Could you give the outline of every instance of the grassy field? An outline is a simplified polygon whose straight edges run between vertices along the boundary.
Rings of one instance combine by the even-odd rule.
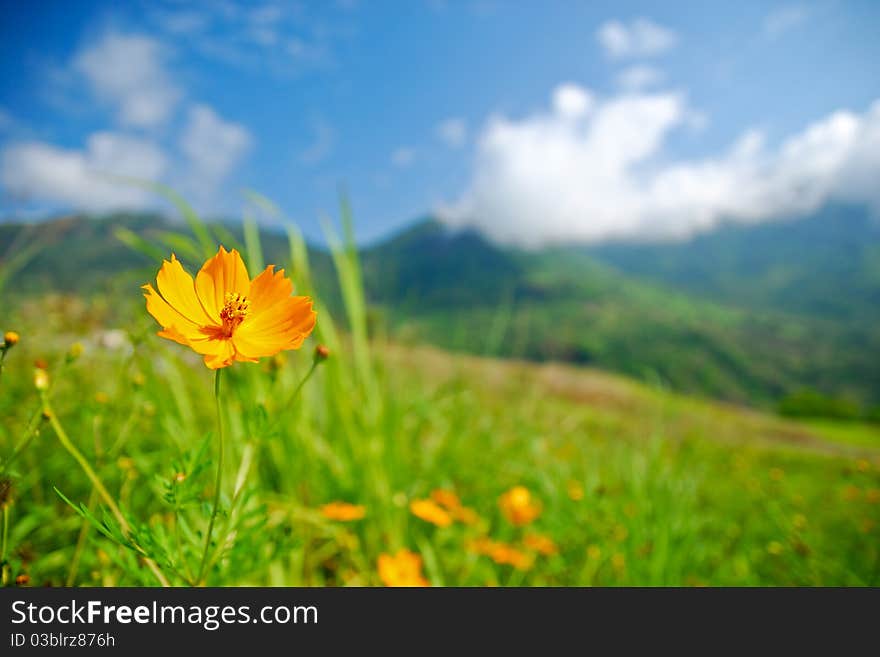
[[[318,328],[300,351],[224,369],[218,404],[225,434],[219,513],[207,548],[218,453],[213,377],[194,353],[160,338],[136,288],[118,298],[47,295],[22,299],[4,288],[2,329],[18,331],[21,341],[6,351],[0,386],[0,453],[3,483],[2,576],[5,585],[365,585],[426,582],[436,585],[880,585],[880,430],[852,423],[801,424],[737,407],[675,394],[589,369],[468,357],[367,336],[367,316],[356,253],[349,242],[332,244],[347,316],[333,318],[317,298]],[[300,294],[312,291],[304,244],[293,235],[288,266]],[[250,238],[246,250],[251,274],[261,265],[259,242]],[[218,245],[211,235],[189,245],[207,254]],[[329,359],[312,360],[318,343],[329,347]]]

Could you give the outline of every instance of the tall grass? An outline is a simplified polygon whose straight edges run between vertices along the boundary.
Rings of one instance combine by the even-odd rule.
[[[874,452],[853,459],[844,449],[823,453],[763,442],[755,436],[777,430],[776,420],[763,423],[598,375],[455,357],[428,349],[402,348],[369,333],[366,303],[350,208],[343,202],[339,228],[328,219],[324,224],[345,311],[338,323],[317,295],[318,327],[303,349],[255,364],[236,364],[225,372],[220,406],[227,448],[217,517],[203,578],[199,574],[213,497],[216,442],[211,373],[188,350],[158,338],[137,292],[109,302],[130,309],[124,327],[106,327],[96,305],[69,298],[15,299],[8,321],[19,326],[23,341],[10,352],[0,386],[2,476],[13,485],[3,504],[3,584],[173,585],[377,585],[377,556],[406,548],[419,554],[432,585],[880,584],[880,473]],[[160,189],[181,210],[190,231],[160,235],[154,243],[119,229],[118,238],[154,259],[173,249],[192,271],[222,243],[241,248],[252,276],[262,267],[263,251],[253,215],[245,220],[243,249],[220,227],[205,224],[178,196]],[[414,516],[408,506],[438,488],[453,490],[478,516],[475,522],[439,527]],[[512,526],[498,507],[498,496],[516,484],[528,487],[542,509],[537,519],[523,527]],[[289,261],[284,263],[300,294],[317,294],[304,241],[296,226],[288,222]],[[519,568],[472,549],[482,538],[504,544],[529,556]],[[321,515],[320,506],[335,500],[365,506],[365,518],[343,523]],[[39,394],[33,387],[33,360],[46,359],[52,387]],[[514,308],[505,305],[487,331],[490,346],[505,331]],[[267,199],[249,193],[254,210],[284,217]],[[545,554],[528,546],[537,533],[556,546]],[[313,348],[320,342],[331,355],[315,367]],[[83,354],[68,350],[75,339],[83,342]]]

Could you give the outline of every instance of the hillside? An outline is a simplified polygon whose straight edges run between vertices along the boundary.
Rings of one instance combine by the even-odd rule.
[[[748,226],[730,224],[682,243],[652,244],[615,243],[600,245],[583,251],[623,272],[646,280],[659,281],[696,295],[749,308],[773,309],[810,316],[867,323],[880,321],[880,220],[864,208],[832,205],[806,218]]]
[[[406,342],[431,342],[443,347],[479,354],[590,364],[684,391],[766,406],[806,388],[836,399],[854,415],[880,404],[880,336],[863,317],[863,299],[877,292],[866,277],[855,295],[836,294],[837,313],[797,313],[798,301],[790,301],[790,307],[776,308],[771,301],[778,290],[765,291],[756,267],[754,280],[748,278],[748,267],[722,265],[721,271],[736,271],[744,289],[756,290],[753,295],[733,298],[688,287],[689,277],[681,264],[676,275],[646,271],[620,272],[625,262],[639,262],[619,245],[594,255],[570,248],[530,252],[498,248],[474,231],[450,231],[428,219],[360,254],[374,332],[386,331]],[[198,259],[187,255],[175,233],[181,227],[156,216],[114,216],[95,220],[77,216],[29,226],[0,225],[0,253],[9,264],[11,252],[32,246],[38,249],[7,285],[6,294],[53,290],[83,293],[132,294],[137,284],[152,277],[158,258],[174,249],[192,267]],[[337,314],[340,298],[327,252],[313,248],[309,253],[319,300]],[[838,261],[829,257],[812,261],[811,276],[799,283],[805,295],[820,298],[827,281],[846,280]],[[264,230],[261,236],[266,261],[290,266],[290,250],[285,235]],[[155,257],[138,254],[113,236],[120,225],[152,243]],[[243,241],[240,231],[213,225],[217,238],[228,245]],[[709,255],[702,262],[694,256],[693,272],[713,271]],[[686,249],[681,247],[628,246],[632,249]],[[785,225],[797,233],[801,224]]]

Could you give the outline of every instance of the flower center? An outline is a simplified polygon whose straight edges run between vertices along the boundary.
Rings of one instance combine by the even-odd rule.
[[[249,313],[249,302],[246,297],[238,293],[227,293],[225,296],[224,305],[220,313],[220,317],[223,323],[223,336],[230,337],[235,329]]]

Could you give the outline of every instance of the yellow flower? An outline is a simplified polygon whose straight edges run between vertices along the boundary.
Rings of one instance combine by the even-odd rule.
[[[519,570],[528,570],[533,564],[534,560],[533,555],[525,553],[506,543],[495,541],[485,536],[472,541],[468,545],[468,549],[472,552],[490,557],[494,562],[500,565],[509,565]]]
[[[431,499],[442,507],[447,510],[454,520],[470,525],[476,524],[479,520],[479,516],[473,509],[463,506],[457,494],[452,491],[445,489],[435,489],[431,494]]]
[[[335,501],[323,505],[320,509],[322,515],[327,519],[344,522],[362,519],[365,515],[366,510],[364,506],[360,505],[356,505],[340,501]]]
[[[569,497],[573,501],[578,501],[582,500],[584,496],[584,492],[583,487],[580,482],[573,480],[569,480],[566,485],[566,490]]]
[[[446,527],[452,524],[453,520],[452,516],[445,510],[433,501],[429,499],[422,499],[420,500],[413,500],[410,504],[410,510],[416,517],[440,527]]]
[[[530,491],[523,486],[519,485],[510,489],[499,498],[499,505],[506,518],[514,525],[521,526],[530,523],[540,515],[540,507],[532,498]]]
[[[171,261],[165,261],[157,275],[158,293],[151,284],[144,285],[147,310],[163,328],[157,335],[190,347],[203,356],[206,366],[213,370],[228,366],[236,361],[255,362],[260,358],[271,356],[283,350],[299,348],[315,326],[316,316],[310,297],[292,296],[293,286],[282,270],[275,272],[271,264],[252,281],[237,250],[227,251],[221,245],[217,253],[204,264],[194,280],[172,253]]]
[[[452,510],[461,506],[461,502],[460,499],[456,493],[447,489],[436,489],[431,492],[431,499],[448,510]]]
[[[34,371],[34,384],[36,389],[40,391],[47,391],[50,385],[50,380],[48,372],[43,368],[37,367]]]
[[[391,587],[411,587],[430,586],[430,582],[421,573],[422,559],[419,555],[404,548],[400,550],[394,555],[384,553],[379,556],[377,565],[380,578],[385,585]]]
[[[19,333],[12,331],[7,331],[4,335],[4,342],[2,348],[7,349],[15,345],[19,342],[20,338]]]
[[[538,534],[529,534],[524,537],[523,542],[526,547],[546,556],[551,556],[558,553],[558,548],[553,540],[549,536]]]

